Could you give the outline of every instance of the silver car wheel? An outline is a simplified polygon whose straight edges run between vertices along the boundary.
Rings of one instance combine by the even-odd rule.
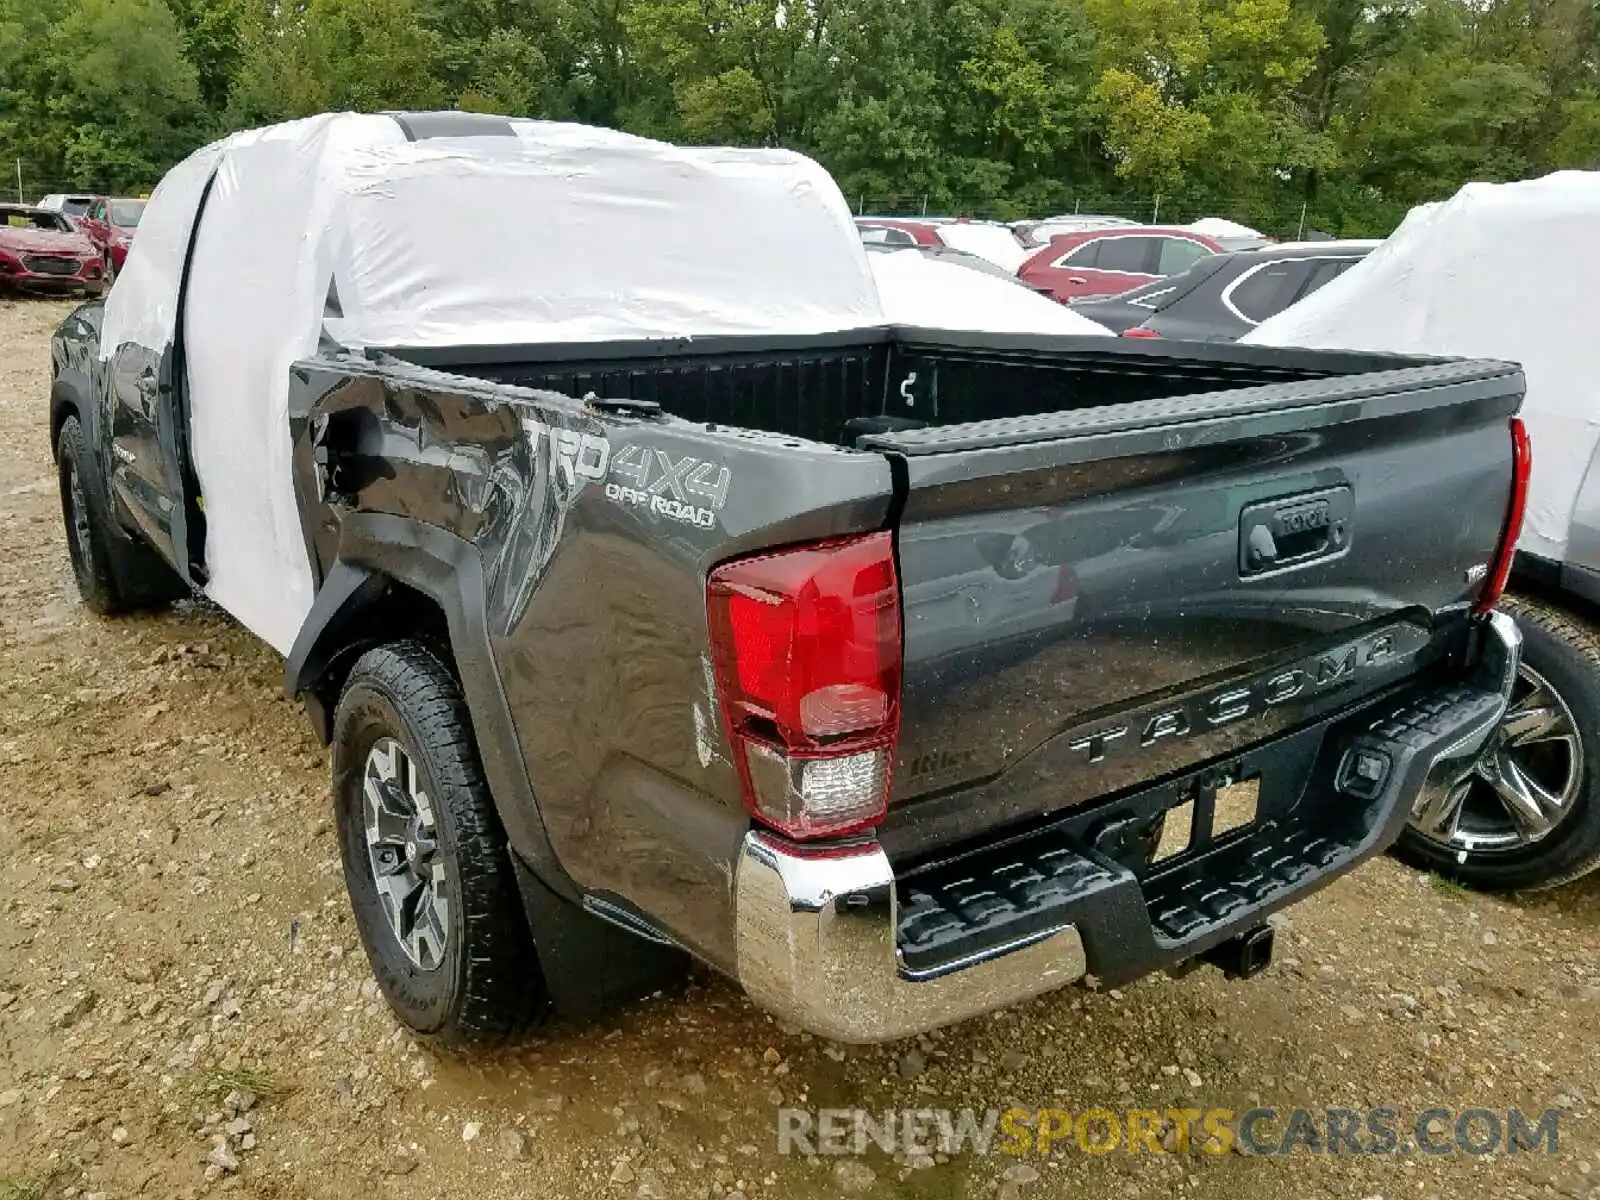
[[[1462,856],[1506,853],[1526,848],[1548,837],[1573,810],[1583,780],[1584,754],[1575,719],[1568,705],[1546,679],[1524,664],[1502,722],[1480,755],[1473,771],[1452,789],[1445,801],[1413,817],[1412,827],[1424,837]]]
[[[411,756],[394,738],[379,738],[368,754],[363,773],[365,831],[370,865],[379,898],[394,935],[411,962],[422,970],[435,970],[444,962],[449,924],[448,876],[438,842],[438,831],[433,807]]]

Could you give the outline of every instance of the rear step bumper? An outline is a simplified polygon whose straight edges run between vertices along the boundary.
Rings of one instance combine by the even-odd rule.
[[[1520,654],[1521,635],[1508,617],[1496,613],[1483,623],[1482,645],[1470,681],[1386,700],[1282,740],[1316,738],[1311,769],[1293,803],[1241,834],[1142,876],[1094,849],[1062,823],[897,876],[877,842],[806,849],[759,830],[746,836],[736,876],[737,955],[739,980],[756,1003],[816,1034],[846,1042],[877,1042],[907,1036],[1034,997],[1090,975],[1110,985],[1187,962],[1261,925],[1266,915],[1305,896],[1393,843],[1413,812],[1421,812],[1464,778],[1507,705]]]

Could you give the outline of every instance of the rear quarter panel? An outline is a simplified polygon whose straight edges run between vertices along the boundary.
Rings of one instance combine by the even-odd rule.
[[[727,558],[779,545],[882,527],[887,522],[892,480],[884,457],[775,436],[712,428],[674,419],[640,420],[603,413],[561,394],[493,385],[405,368],[301,363],[293,401],[296,479],[318,570],[355,557],[348,531],[367,514],[388,514],[448,531],[471,545],[485,578],[481,617],[496,678],[486,692],[505,708],[548,842],[576,886],[641,909],[677,939],[715,964],[732,970],[732,870],[747,823],[714,692],[708,650],[704,580],[711,566]],[[333,442],[349,474],[336,493],[319,489],[313,449],[317,438]],[[530,814],[503,813],[514,842]],[[489,716],[474,706],[474,725],[487,729]]]

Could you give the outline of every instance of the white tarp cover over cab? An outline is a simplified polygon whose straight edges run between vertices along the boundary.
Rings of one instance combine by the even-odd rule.
[[[313,600],[313,583],[292,488],[287,400],[290,365],[314,352],[323,331],[347,347],[480,345],[751,334],[820,334],[885,324],[877,291],[847,205],[829,175],[804,156],[782,151],[681,148],[606,130],[544,122],[510,121],[511,136],[430,137],[411,142],[395,118],[335,113],[231,136],[176,166],[152,195],[128,263],[106,303],[100,355],[132,341],[159,351],[172,341],[183,260],[202,190],[216,171],[196,235],[184,313],[191,451],[205,506],[207,594],[280,652],[288,651]]]
[[[1593,328],[1600,248],[1600,173],[1573,171],[1515,184],[1469,184],[1449,200],[1415,208],[1394,234],[1356,266],[1241,339],[1262,344],[1506,359],[1523,365],[1528,384],[1523,414],[1531,439],[1534,463],[1520,549],[1559,561],[1565,553],[1573,507],[1600,434],[1600,412],[1594,380],[1600,369]]]

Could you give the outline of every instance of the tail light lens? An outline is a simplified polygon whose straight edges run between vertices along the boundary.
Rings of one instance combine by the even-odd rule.
[[[1505,591],[1513,564],[1515,551],[1523,523],[1531,469],[1531,443],[1522,420],[1514,416],[1509,422],[1513,457],[1513,471],[1511,492],[1501,539],[1478,600],[1474,607],[1474,612],[1485,613],[1493,609]]]
[[[1125,338],[1158,339],[1161,335],[1155,331],[1141,326],[1135,326],[1123,331],[1121,336]]]
[[[708,612],[718,687],[746,805],[754,817],[783,834],[800,839],[847,833],[877,823],[885,813],[899,725],[902,627],[899,588],[890,534],[878,533],[736,560],[713,569],[708,580]]]

